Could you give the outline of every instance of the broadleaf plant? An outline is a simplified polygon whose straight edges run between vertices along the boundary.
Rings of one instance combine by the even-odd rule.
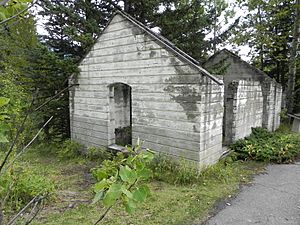
[[[132,213],[140,203],[144,202],[151,193],[146,181],[152,176],[152,171],[146,166],[154,159],[154,153],[148,149],[144,150],[142,147],[141,142],[138,140],[137,144],[131,147],[127,146],[125,147],[129,154],[119,153],[112,159],[104,161],[101,166],[92,170],[93,175],[98,181],[94,186],[95,198],[94,196],[93,203],[101,202],[108,209],[106,211],[95,224],[101,221],[112,206],[118,202],[122,204],[127,213]]]

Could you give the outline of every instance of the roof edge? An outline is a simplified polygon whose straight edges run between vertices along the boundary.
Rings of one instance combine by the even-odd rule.
[[[171,51],[178,57],[182,59],[209,78],[219,85],[223,85],[223,82],[222,82],[203,68],[199,66],[199,62],[183,51],[174,45],[170,45],[171,42],[169,40],[158,34],[157,34],[140,22],[128,14],[123,11],[117,9],[116,13],[121,15],[143,30],[149,35],[166,47],[167,49]]]
[[[262,76],[274,82],[278,85],[282,86],[281,84],[277,82],[274,78],[272,78],[267,74],[261,70],[257,68],[249,63],[242,59],[236,54],[232,52],[226,48],[222,48],[224,49],[218,51],[214,54],[208,58],[204,64],[211,60],[221,53],[224,52],[235,58],[237,58],[240,62],[244,64],[248,67],[254,70]]]

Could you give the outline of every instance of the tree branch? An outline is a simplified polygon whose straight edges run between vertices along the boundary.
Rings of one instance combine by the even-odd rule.
[[[29,143],[20,151],[17,155],[7,166],[1,173],[0,171],[0,175],[6,172],[19,157],[34,141],[39,135],[41,132],[48,124],[53,118],[53,116],[51,116],[49,120],[48,118],[48,120],[37,133]]]
[[[22,122],[21,125],[17,131],[16,135],[7,153],[6,154],[4,159],[0,166],[0,175],[1,173],[1,172],[3,168],[9,157],[13,151],[13,149],[15,145],[16,144],[19,137],[23,130],[25,124],[28,117],[31,112],[31,109],[33,105],[35,99],[35,95],[32,99],[29,109],[25,115],[25,117],[24,117]]]
[[[101,221],[103,220],[106,215],[110,210],[113,206],[112,204],[110,207],[106,209],[106,210],[101,216],[94,224],[95,225],[96,225]]]
[[[48,196],[46,195],[44,196],[36,196],[24,207],[19,211],[7,225],[11,225],[14,224],[14,223],[25,211],[30,206],[35,203],[39,203]]]
[[[93,225],[96,225],[103,220],[112,207],[116,204],[115,203],[108,208],[106,210],[100,217]],[[136,184],[138,180],[137,179],[129,186],[128,190],[132,190],[130,189]]]
[[[56,94],[53,96],[48,100],[41,105],[35,109],[34,110],[34,111],[38,111],[39,110],[51,101],[64,92],[74,86],[77,86],[77,84],[73,84],[69,86],[60,91]]]
[[[27,11],[32,7],[33,7],[36,2],[34,2],[32,3],[24,9],[20,11],[16,14],[0,22],[0,25],[2,25],[16,18]]]
[[[36,202],[29,215],[28,216],[28,217],[24,225],[28,225],[35,219],[38,214],[42,209],[44,207],[40,206],[42,205],[43,198],[42,200]],[[38,208],[36,211],[35,209],[38,207]]]

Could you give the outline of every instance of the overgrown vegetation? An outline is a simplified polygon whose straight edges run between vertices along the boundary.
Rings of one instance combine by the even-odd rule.
[[[196,164],[195,166],[195,163],[190,162],[183,159],[181,160],[172,158],[172,157],[162,154],[158,154],[150,164],[149,166],[153,172],[153,179],[159,181],[161,181],[176,185],[178,184],[182,185],[186,185],[193,184],[199,182],[200,176],[199,170],[198,169]]]
[[[60,149],[59,147],[57,153],[59,158],[64,159],[68,159],[75,158],[83,154],[83,145],[77,142],[73,141],[69,139],[67,140],[65,140],[62,145]]]
[[[54,193],[55,186],[53,182],[49,179],[37,173],[37,171],[33,171],[27,167],[17,166],[1,177],[0,184],[0,199],[5,211],[8,212],[12,212],[16,210],[19,210],[32,199],[36,196],[49,196]]]
[[[130,214],[124,212],[123,208],[122,201],[118,201],[108,214],[101,224],[109,224],[120,225],[125,223],[138,225],[163,224],[186,224],[201,221],[210,211],[218,201],[233,195],[238,189],[240,184],[248,182],[252,175],[260,171],[264,165],[252,162],[232,162],[228,163],[228,159],[221,161],[216,165],[208,168],[199,174],[191,164],[182,160],[176,161],[166,156],[162,157],[157,155],[154,163],[149,166],[155,173],[147,183],[150,189],[151,195]],[[37,145],[29,150],[18,163],[18,167],[26,168],[30,173],[39,175],[46,178],[54,186],[53,195],[54,197],[46,204],[44,209],[32,223],[36,225],[41,224],[61,224],[68,225],[77,224],[93,224],[106,209],[102,204],[91,204],[94,197],[94,185],[97,180],[90,176],[90,169],[99,164],[97,160],[89,161],[84,155],[73,158],[58,158],[57,155],[62,145],[57,143],[51,144],[46,144]],[[112,161],[107,161],[107,168],[115,167],[109,163],[117,160],[116,158]],[[181,179],[177,179],[178,171],[182,171]],[[169,162],[173,165],[171,170],[166,166]],[[188,174],[189,179],[184,180],[184,173]],[[96,178],[99,171],[93,170]],[[153,169],[156,164],[156,170]],[[160,176],[157,175],[160,170]],[[98,177],[98,181],[102,180]],[[141,185],[146,184],[142,182]]]
[[[93,170],[93,175],[98,181],[94,187],[95,196],[93,202],[95,203],[101,200],[103,204],[107,208],[106,210],[95,223],[96,225],[103,220],[111,208],[119,201],[124,206],[127,213],[132,213],[137,209],[137,205],[145,201],[150,194],[150,190],[146,182],[151,176],[151,171],[147,166],[152,160],[155,154],[149,150],[142,150],[142,146],[139,139],[137,143],[131,147],[127,146],[126,148],[127,152],[127,156],[123,153],[119,153],[111,160],[105,160],[100,167]]]
[[[248,160],[253,160],[266,162],[285,163],[293,162],[300,154],[300,135],[295,133],[289,133],[286,129],[281,129],[276,132],[269,132],[263,128],[254,128],[251,135],[242,140],[240,140],[231,145],[231,147],[237,154],[237,159]],[[279,131],[284,130],[284,132]]]
[[[111,159],[113,156],[112,152],[110,152],[106,149],[102,147],[89,147],[88,149],[87,147],[86,158],[92,161],[96,161],[100,163],[104,161],[104,160]]]

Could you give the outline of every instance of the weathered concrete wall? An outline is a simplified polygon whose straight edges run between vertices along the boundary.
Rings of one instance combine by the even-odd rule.
[[[273,130],[275,130],[279,128],[280,124],[280,118],[282,102],[282,86],[278,84],[276,84],[275,87],[275,100],[274,113]]]
[[[176,156],[180,156],[190,160],[198,162],[203,160],[207,164],[215,161],[219,158],[221,149],[221,131],[223,88],[202,74],[196,69],[180,59],[137,26],[117,14],[100,37],[96,44],[80,65],[81,72],[78,78],[79,86],[72,91],[70,104],[71,114],[72,138],[79,141],[88,146],[107,146],[114,143],[114,136],[113,132],[117,123],[111,114],[109,85],[120,82],[129,85],[132,93],[132,127],[133,143],[138,137],[144,141],[144,146],[157,151],[161,151]]]
[[[223,115],[224,109],[223,105],[224,91],[224,86],[220,86],[215,84],[210,80],[206,78],[206,85],[202,87],[202,97],[201,107],[202,111],[200,119],[200,166],[203,167],[216,163],[222,153],[222,149],[223,129],[222,125],[223,123]]]
[[[239,57],[232,53],[227,50],[223,50],[210,58],[204,65],[209,71],[216,73],[222,73],[224,82],[224,109],[224,119],[223,124],[225,137],[224,142],[228,144],[233,137],[230,137],[232,124],[233,119],[231,114],[233,106],[232,95],[234,95],[233,90],[229,90],[229,86],[232,85],[232,81],[244,80],[245,82],[252,81],[259,82],[260,88],[261,86],[259,95],[262,94],[263,98],[263,108],[262,113],[263,121],[262,126],[266,128],[270,131],[277,129],[280,124],[280,120],[279,116],[281,109],[279,105],[281,103],[281,99],[279,97],[281,94],[281,85],[277,84],[276,82],[261,71],[260,71],[239,58]],[[247,122],[245,120],[245,125]]]
[[[275,88],[275,84],[270,82],[263,82],[262,85],[263,103],[264,101],[263,108],[263,121],[262,126],[266,128],[270,131],[273,131],[273,125],[275,117],[275,97],[276,93]]]
[[[263,110],[263,127],[267,128],[270,131],[275,131],[280,125],[280,119],[282,95],[282,89],[281,85],[277,84],[274,82],[265,82],[260,86],[262,86],[262,90],[264,99]]]
[[[263,118],[263,99],[260,82],[252,81],[239,80],[239,81],[232,81],[228,87],[227,105],[226,112],[227,118],[226,116],[225,139],[225,143],[228,144],[239,139],[241,139],[251,134],[252,131],[251,128],[256,127],[261,127]]]

